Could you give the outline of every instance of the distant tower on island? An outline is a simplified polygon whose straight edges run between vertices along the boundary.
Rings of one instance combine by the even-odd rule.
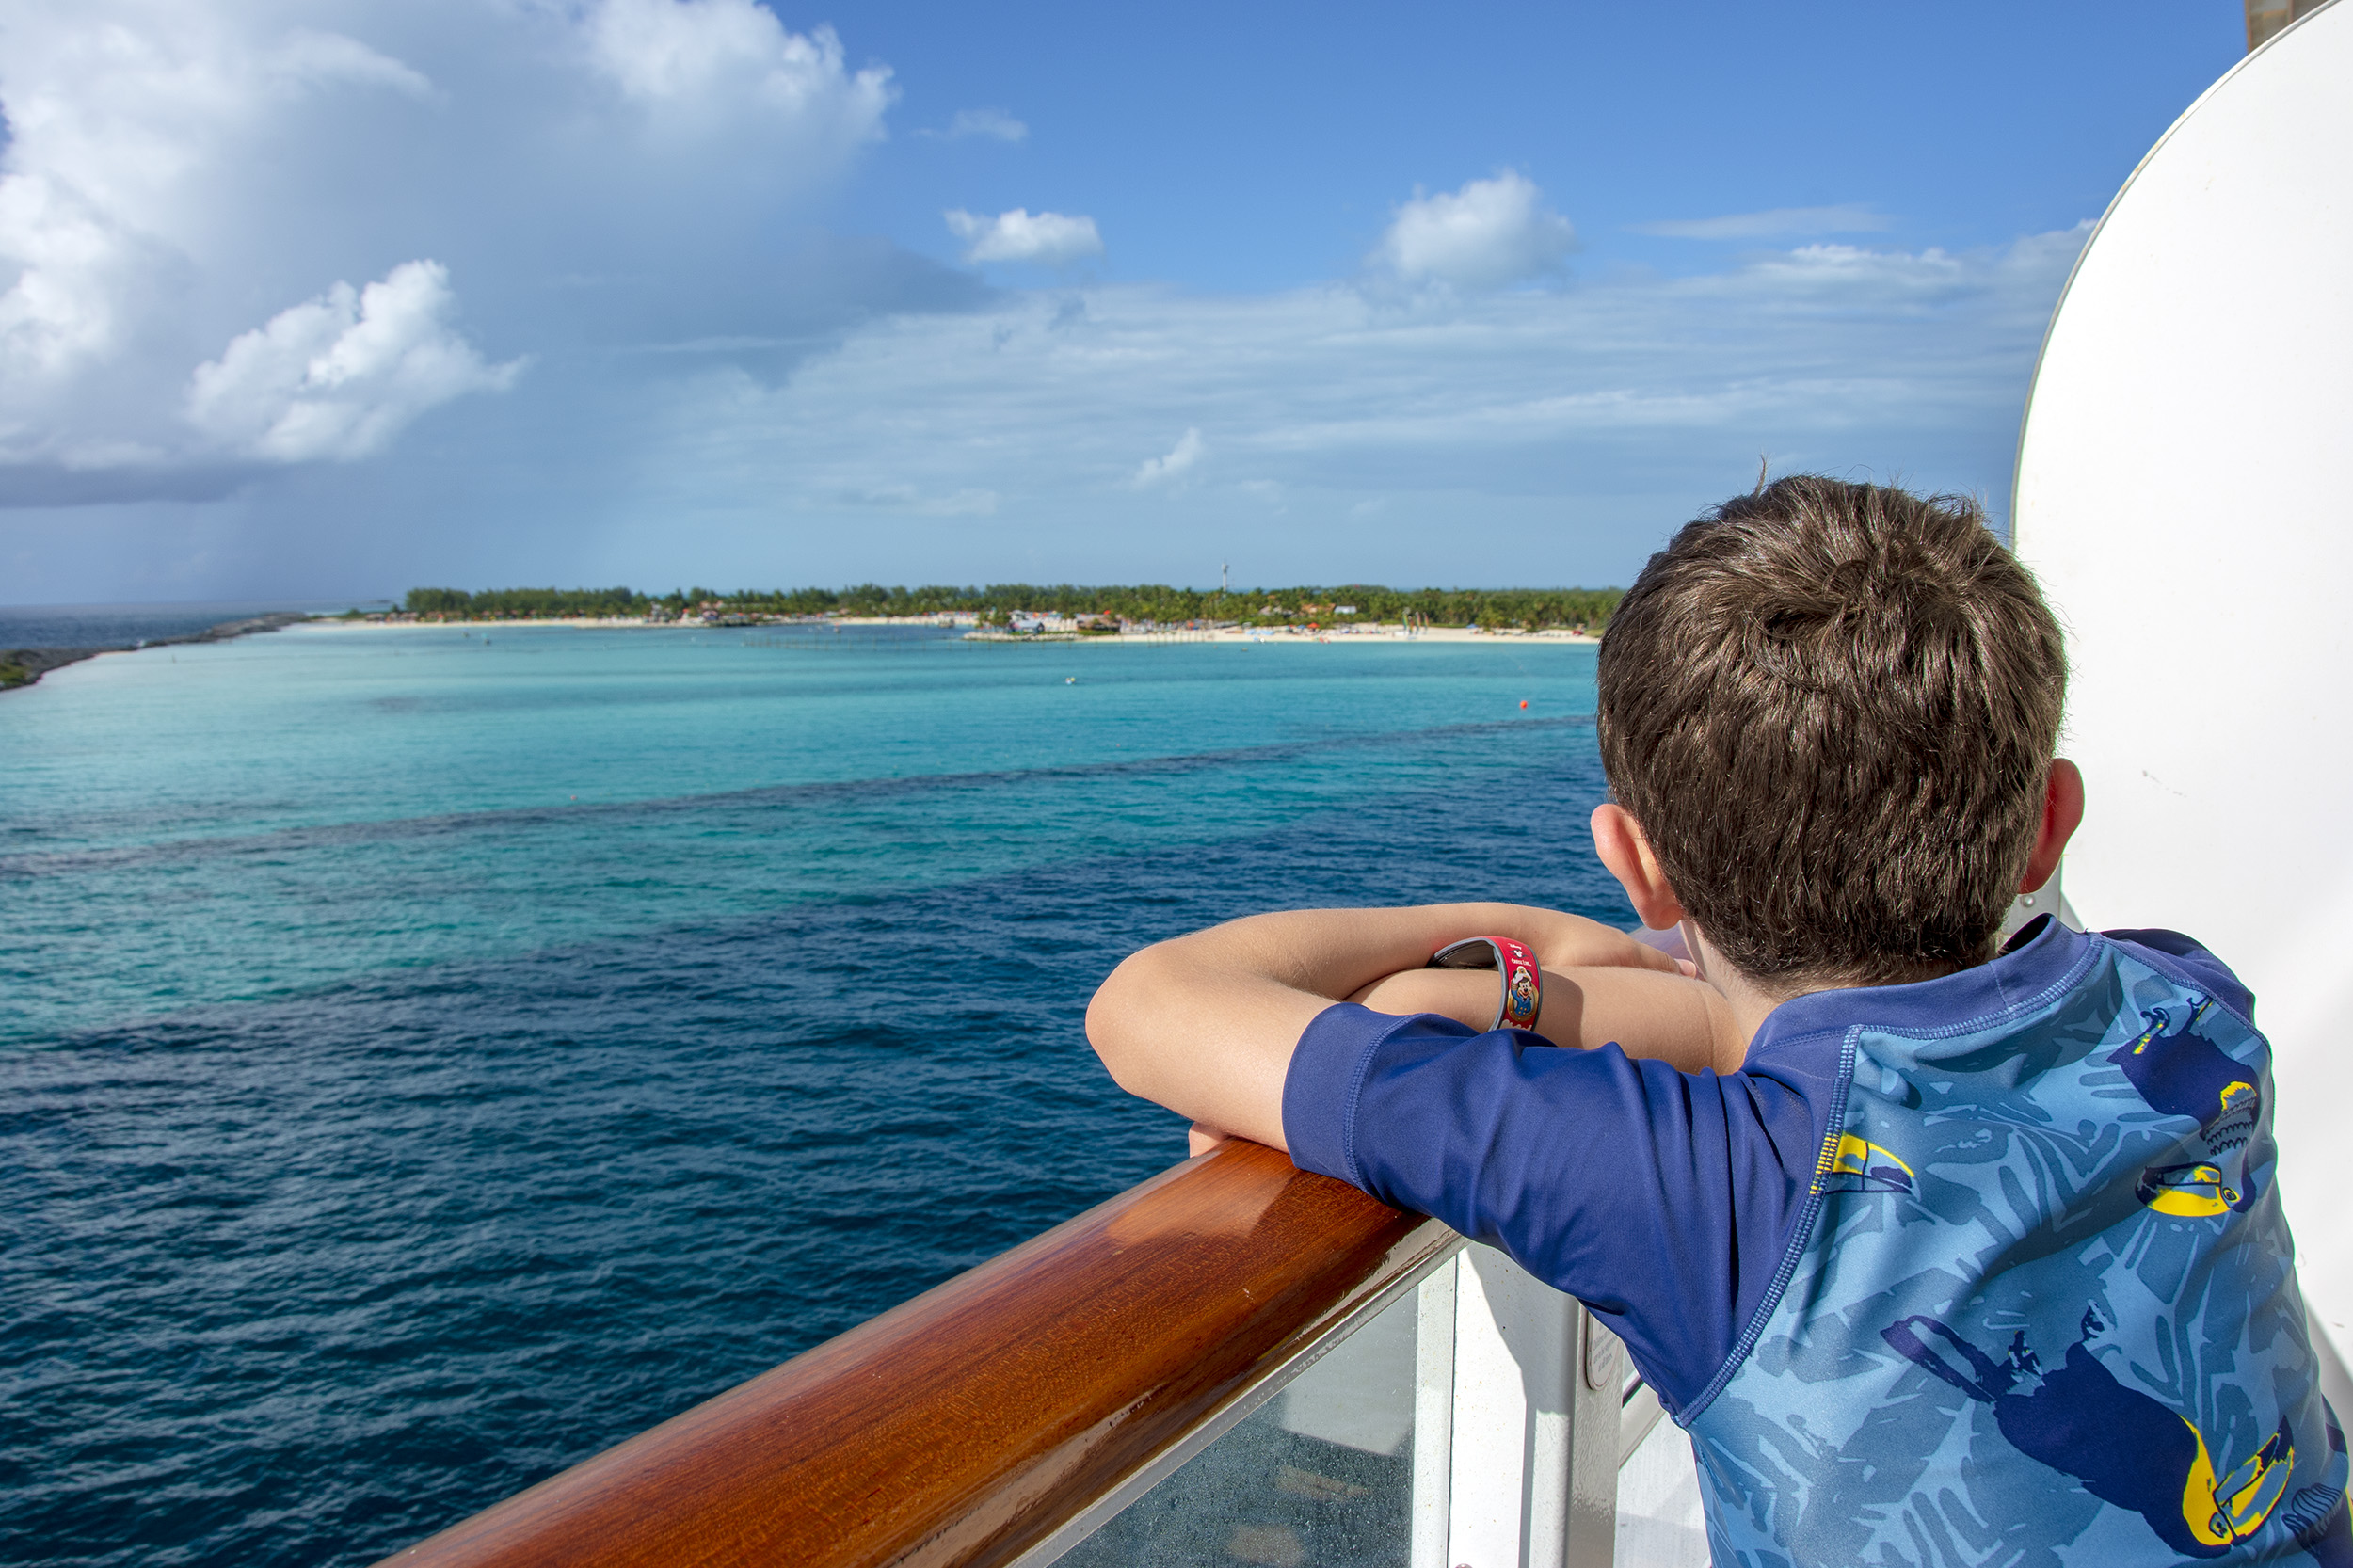
[[[1230,566],[1226,563],[1221,563],[1221,595],[1226,594],[1229,590],[1229,577]]]
[[[2246,0],[2245,7],[2247,25],[2248,47],[2250,52],[2291,23],[2317,9],[2324,0]]]

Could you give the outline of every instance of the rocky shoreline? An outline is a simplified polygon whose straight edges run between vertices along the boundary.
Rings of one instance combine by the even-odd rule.
[[[218,642],[251,634],[273,632],[312,618],[306,613],[281,612],[220,624],[189,635],[155,638],[134,644],[64,648],[24,648],[0,650],[0,693],[29,686],[50,671],[103,653],[136,650],[139,648]]]

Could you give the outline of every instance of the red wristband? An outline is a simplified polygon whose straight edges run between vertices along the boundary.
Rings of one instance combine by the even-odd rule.
[[[1532,1031],[1540,1015],[1542,1000],[1541,968],[1534,954],[1524,943],[1503,936],[1477,936],[1451,943],[1433,953],[1427,967],[1448,968],[1494,968],[1500,972],[1503,983],[1502,999],[1493,1029],[1513,1028]]]

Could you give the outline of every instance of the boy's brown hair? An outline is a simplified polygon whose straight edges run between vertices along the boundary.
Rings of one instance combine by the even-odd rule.
[[[1809,985],[1885,984],[1924,978],[1984,961],[2035,844],[2061,718],[2066,666],[2059,630],[2030,575],[1990,531],[1974,501],[1803,475],[1785,478],[1705,513],[1651,559],[1609,623],[1599,654],[1599,740],[1613,796],[1641,825],[1680,901],[1726,960],[1758,982]]]

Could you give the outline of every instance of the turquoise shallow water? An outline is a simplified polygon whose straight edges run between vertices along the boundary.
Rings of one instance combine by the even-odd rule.
[[[0,1035],[0,1558],[60,1562],[364,1563],[904,1298],[1180,1157],[1181,1128],[1108,1084],[1078,1028],[1093,984],[1135,945],[1255,908],[1483,895],[1624,915],[1591,862],[1583,819],[1598,796],[1590,648],[1535,644],[1009,648],[927,637],[808,648],[724,631],[306,629],[231,643],[104,657],[0,699],[0,972],[9,977]]]

